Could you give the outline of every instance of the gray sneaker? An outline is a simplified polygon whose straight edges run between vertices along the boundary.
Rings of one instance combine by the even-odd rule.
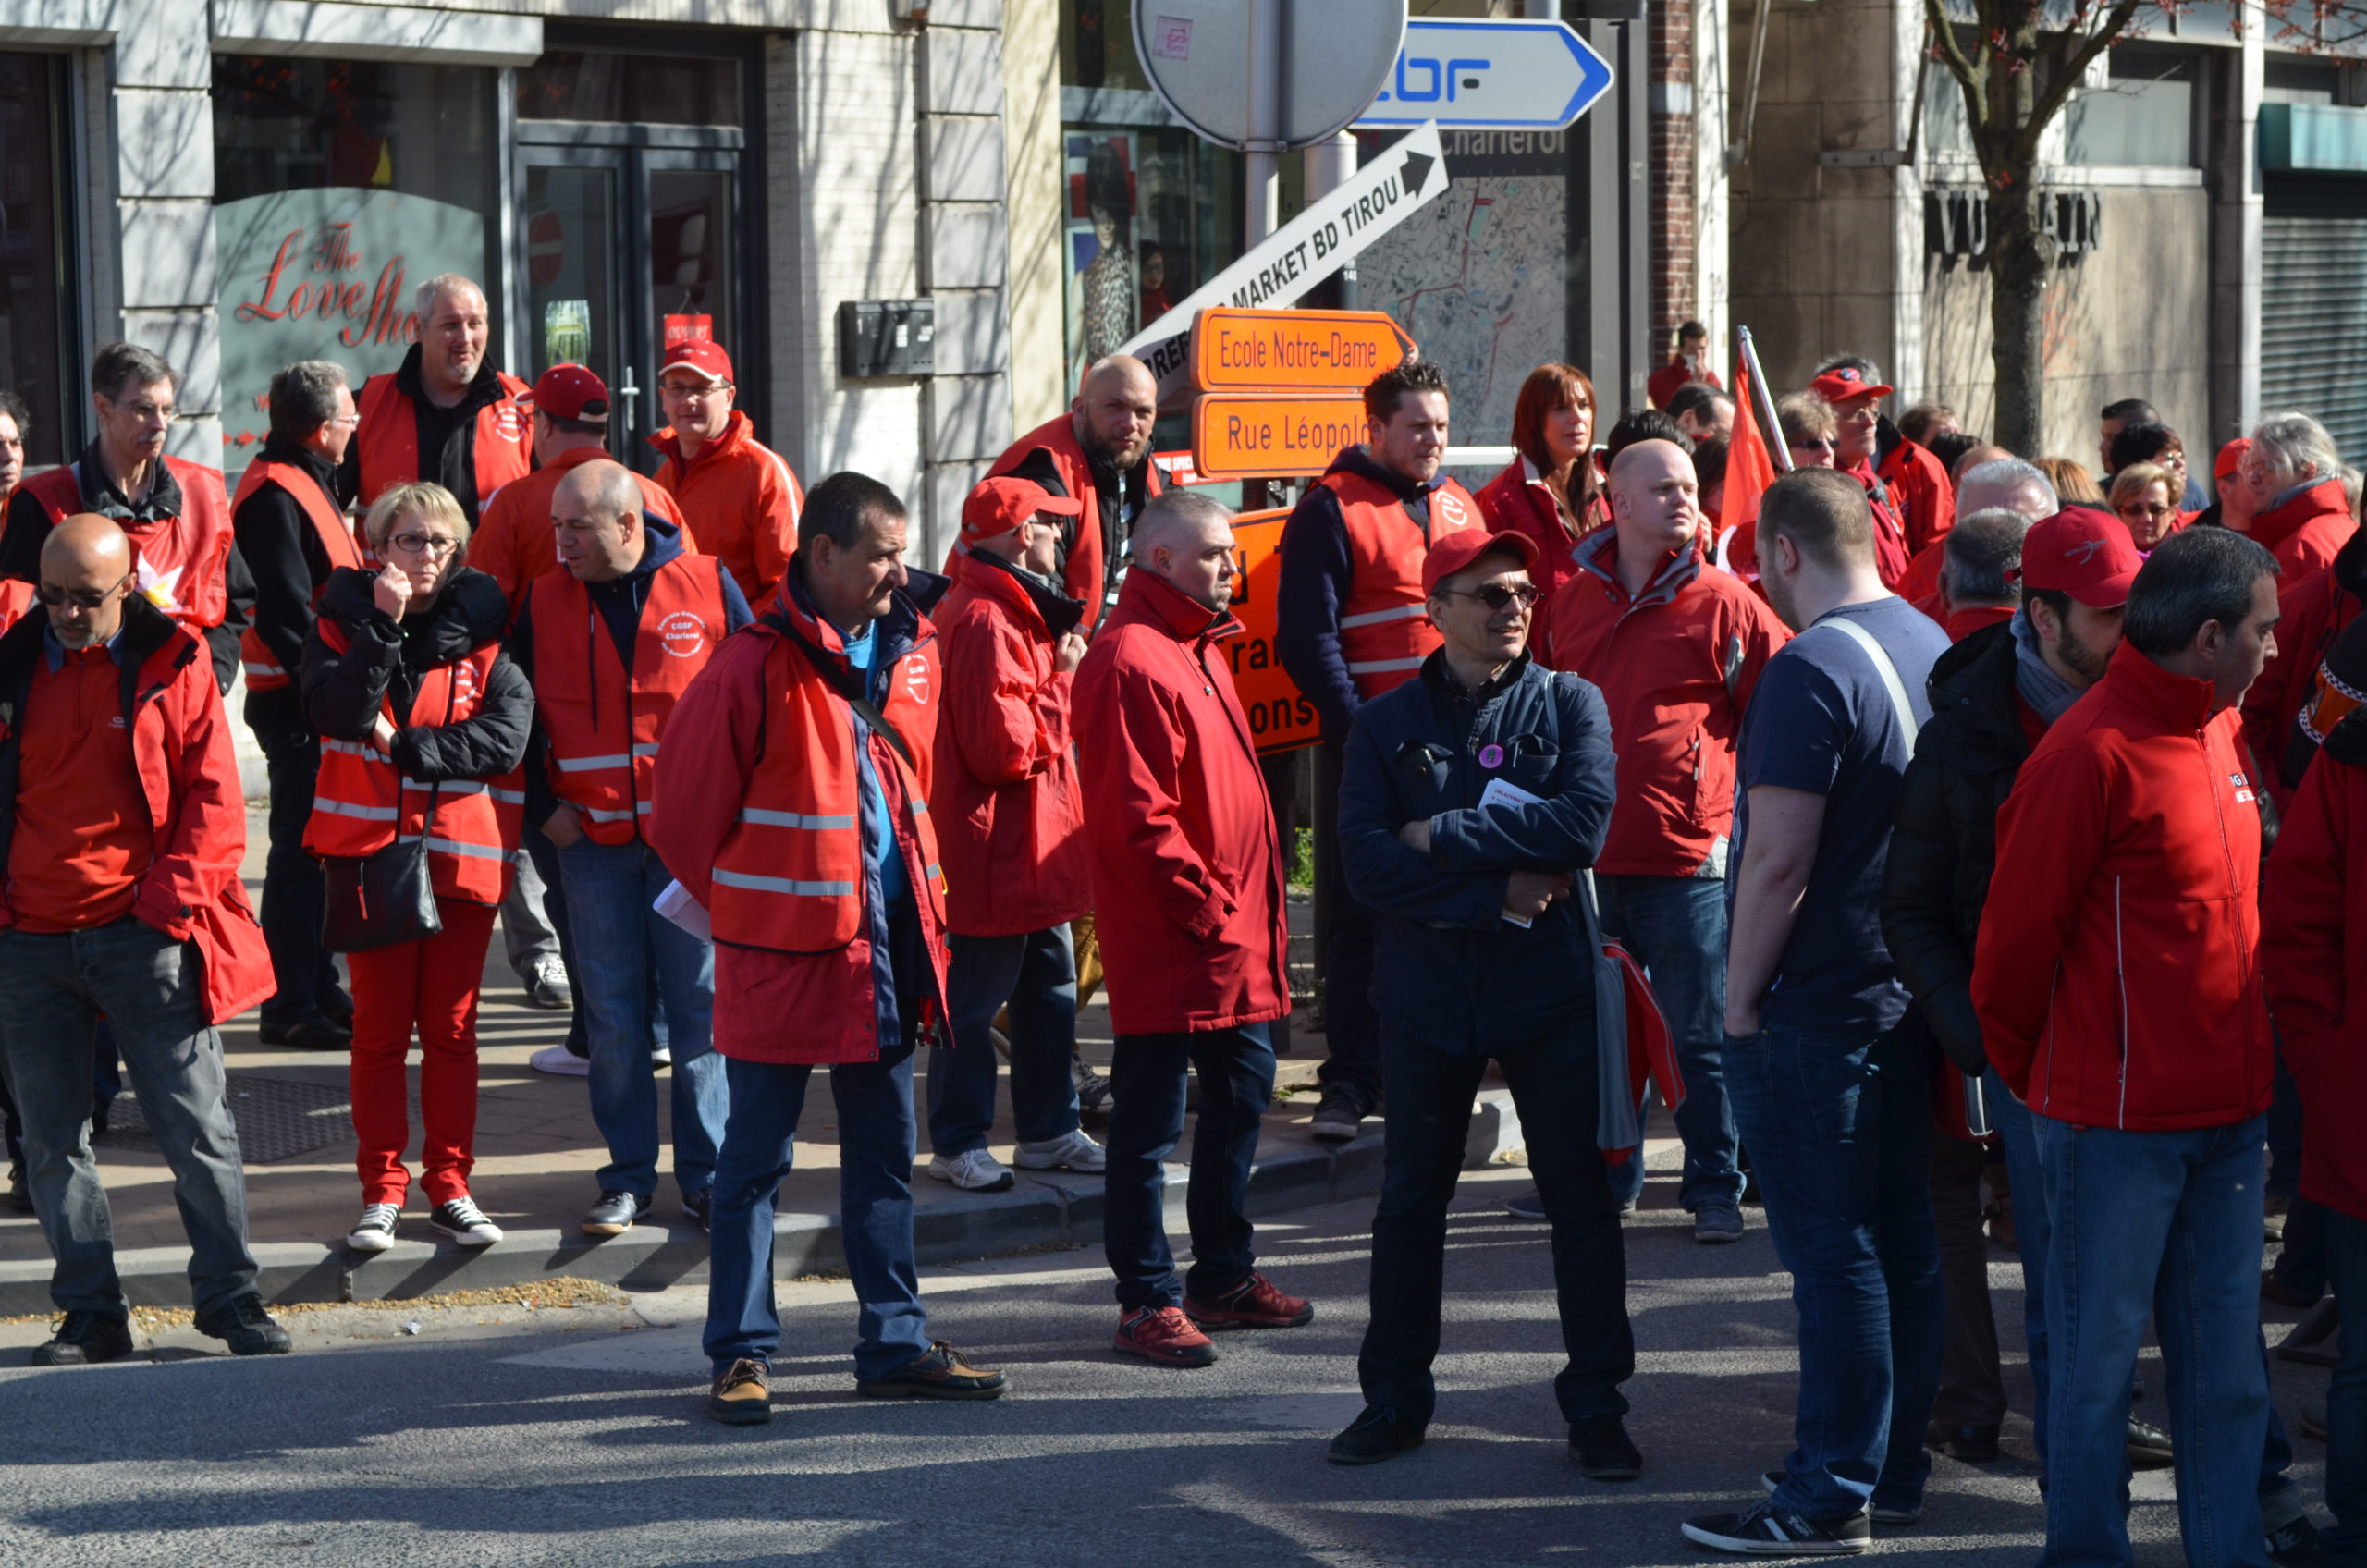
[[[1738,1206],[1731,1202],[1703,1202],[1695,1211],[1695,1240],[1699,1244],[1723,1244],[1740,1241],[1746,1233],[1746,1222]]]
[[[1324,1095],[1310,1121],[1309,1133],[1315,1139],[1330,1143],[1344,1143],[1354,1140],[1359,1133],[1361,1121],[1367,1113],[1350,1093],[1336,1089]]]

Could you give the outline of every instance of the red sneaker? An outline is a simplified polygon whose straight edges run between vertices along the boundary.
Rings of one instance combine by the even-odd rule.
[[[1310,1300],[1284,1294],[1261,1275],[1253,1272],[1242,1284],[1223,1295],[1211,1298],[1185,1298],[1184,1312],[1203,1329],[1295,1328],[1308,1324],[1315,1315]]]
[[[1171,1306],[1144,1308],[1124,1316],[1112,1343],[1115,1349],[1158,1363],[1184,1367],[1201,1367],[1213,1364],[1218,1354],[1208,1337],[1197,1329],[1183,1309]]]

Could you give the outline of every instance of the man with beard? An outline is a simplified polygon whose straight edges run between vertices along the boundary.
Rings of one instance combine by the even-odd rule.
[[[420,337],[395,373],[369,377],[357,399],[361,425],[342,464],[339,488],[365,508],[385,490],[400,483],[437,482],[457,498],[472,530],[482,508],[503,484],[526,474],[531,467],[531,431],[520,400],[529,391],[525,383],[495,369],[488,360],[489,312],[483,289],[460,274],[443,274],[423,284],[416,296]]]
[[[1031,481],[1049,495],[1083,502],[1082,514],[1063,524],[1056,574],[1069,595],[1087,606],[1083,629],[1089,635],[1115,597],[1123,572],[1126,540],[1137,515],[1161,489],[1148,453],[1158,398],[1157,382],[1139,359],[1113,354],[1089,366],[1070,410],[1021,437],[995,462],[987,478],[1015,477]]]

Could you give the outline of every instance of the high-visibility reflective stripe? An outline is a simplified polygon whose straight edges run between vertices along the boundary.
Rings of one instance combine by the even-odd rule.
[[[853,815],[815,815],[757,808],[743,807],[740,814],[740,820],[753,825],[816,830],[851,830],[856,823]]]
[[[644,800],[636,802],[635,809],[635,815],[647,815],[653,810],[653,802]]]
[[[659,753],[660,742],[650,742],[648,743],[634,743],[632,748],[632,754],[634,758],[654,757]]]
[[[737,873],[717,867],[712,871],[712,880],[717,884],[750,890],[801,897],[845,897],[854,893],[854,884],[846,881],[809,882]]]
[[[487,791],[494,800],[500,802],[523,805],[526,798],[523,790],[513,790],[487,786]]]
[[[437,785],[426,783],[406,777],[401,780],[405,789],[423,793],[433,790],[440,791],[441,799],[448,800],[486,792],[488,786],[481,780],[448,780]]]
[[[625,754],[607,754],[595,756],[576,758],[557,758],[557,766],[561,772],[568,773],[605,769],[621,769],[630,766],[631,757]]]
[[[1351,662],[1345,668],[1353,674],[1419,669],[1426,661],[1424,657],[1417,656],[1401,659]]]
[[[287,672],[284,668],[276,665],[249,660],[242,660],[242,668],[250,676],[266,676],[284,677]]]
[[[506,860],[509,852],[499,847],[456,842],[438,837],[430,837],[425,839],[426,847],[431,851],[461,857]]]
[[[933,881],[940,878],[942,874],[940,865],[932,864],[926,867],[926,878]]]
[[[1338,624],[1341,630],[1376,624],[1399,619],[1418,618],[1426,614],[1426,606],[1420,603],[1383,610],[1342,617]]]
[[[604,811],[596,808],[580,807],[579,810],[585,815],[595,821],[610,822],[632,820],[633,813],[612,811]]]
[[[320,744],[325,751],[360,757],[375,762],[386,761],[386,755],[365,743],[325,738],[322,738]]]
[[[910,798],[909,802],[912,811],[915,815],[926,815],[928,810],[927,803],[925,799],[914,796]]]
[[[398,816],[397,808],[390,806],[383,807],[367,805],[331,799],[315,793],[314,802],[315,810],[368,821],[394,822]]]

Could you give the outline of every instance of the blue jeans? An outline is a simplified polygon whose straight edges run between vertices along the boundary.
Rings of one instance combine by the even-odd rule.
[[[1673,1118],[1686,1151],[1679,1204],[1690,1211],[1708,1202],[1737,1205],[1745,1182],[1737,1158],[1737,1133],[1723,1067],[1726,932],[1725,888],[1723,880],[1654,876],[1597,876],[1604,936],[1619,941],[1648,972],[1653,993],[1673,1036],[1686,1097]],[[1614,1190],[1625,1199],[1638,1190],[1644,1166],[1639,1157],[1613,1174]]]
[[[1489,1058],[1436,1050],[1383,1018],[1380,1034],[1384,1073],[1391,1087],[1385,1120],[1385,1173],[1374,1221],[1369,1291],[1370,1317],[1357,1363],[1365,1400],[1420,1424],[1430,1420],[1436,1401],[1432,1367],[1440,1344],[1447,1213],[1464,1160],[1470,1114]],[[1618,1386],[1634,1374],[1634,1341],[1625,1299],[1626,1275],[1620,1217],[1595,1140],[1597,1115],[1596,1059],[1590,1020],[1524,1050],[1496,1055],[1527,1137],[1532,1172],[1552,1224],[1552,1253],[1562,1337],[1568,1359],[1554,1383],[1562,1414],[1571,1423],[1628,1410]]]
[[[660,1145],[651,1022],[653,986],[668,1022],[675,1172],[678,1187],[687,1197],[711,1186],[730,1101],[723,1062],[712,1051],[713,957],[711,948],[652,910],[653,902],[673,878],[654,851],[638,839],[621,846],[599,845],[587,837],[557,851],[588,1025],[590,1108],[611,1157],[596,1174],[602,1192],[628,1192],[645,1201],[656,1192]]]
[[[1204,1298],[1221,1294],[1242,1284],[1254,1268],[1254,1231],[1245,1212],[1247,1184],[1276,1072],[1268,1024],[1258,1023],[1207,1032],[1116,1036],[1111,1071],[1113,1107],[1106,1134],[1104,1251],[1117,1280],[1116,1297],[1123,1310],[1180,1305],[1184,1294]],[[1180,1143],[1185,1113],[1187,1063],[1199,1073],[1200,1099],[1191,1157],[1186,1211],[1195,1259],[1187,1276],[1179,1280],[1164,1224],[1164,1160]]]
[[[2024,1283],[2023,1323],[2029,1367],[2034,1389],[2032,1414],[2033,1444],[2042,1473],[2048,1459],[2051,1388],[2050,1354],[2046,1317],[2046,1259],[2052,1231],[2031,1112],[2012,1094],[1993,1067],[1985,1070],[1982,1079],[1990,1119],[2002,1140],[2006,1162],[2017,1247]]]
[[[40,1222],[55,1260],[51,1296],[60,1311],[92,1310],[121,1319],[129,1314],[114,1262],[110,1208],[85,1136],[92,1102],[92,1043],[101,1013],[109,1020],[145,1121],[175,1178],[174,1194],[191,1248],[190,1273],[193,1304],[201,1317],[256,1289],[257,1267],[247,1243],[246,1194],[236,1130],[227,1109],[221,1038],[206,1020],[201,968],[193,949],[129,916],[105,925],[61,935],[0,931],[0,1057],[22,1120],[29,1182]]]
[[[2267,1568],[2259,1499],[2270,1403],[2260,1339],[2258,1281],[2264,1118],[2189,1132],[2140,1133],[2031,1116],[2052,1221],[2046,1279],[2052,1380],[2046,1568],[2087,1568],[2132,1562],[2121,1495],[2126,1398],[2149,1314],[2162,1348],[2182,1537],[2190,1568]]]
[[[1726,1076],[1744,1145],[1749,1149],[1778,1256],[1794,1276],[1800,1365],[1796,1440],[1776,1502],[1815,1519],[1854,1514],[1870,1504],[1910,1509],[1919,1503],[1932,1462],[1922,1444],[1940,1378],[1943,1308],[1938,1249],[1929,1181],[1932,1128],[1927,1038],[1911,1023],[1874,1036],[1771,1029],[1724,1042]]]
[[[927,1089],[930,1140],[934,1153],[949,1157],[986,1147],[994,1120],[997,1053],[988,1034],[997,1011],[1009,1002],[1011,1099],[1016,1137],[1024,1144],[1060,1139],[1079,1126],[1079,1107],[1070,1062],[1075,1036],[1076,974],[1070,929],[1061,925],[1030,934],[993,937],[951,936],[948,986],[951,1049],[940,1038],[931,1046]]]
[[[2336,1523],[2321,1535],[2321,1545],[2330,1553],[2338,1552],[2367,1561],[2367,1222],[2336,1210],[2325,1209],[2326,1259],[2341,1320],[2339,1353],[2327,1400],[2327,1447],[2324,1498]]]

